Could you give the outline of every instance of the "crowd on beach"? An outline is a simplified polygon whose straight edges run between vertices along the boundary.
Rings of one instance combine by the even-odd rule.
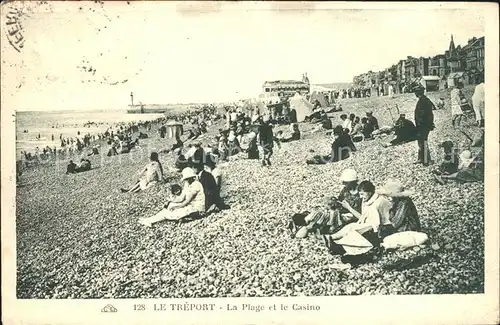
[[[269,167],[275,146],[280,148],[282,144],[301,140],[303,136],[292,107],[278,116],[256,110],[249,114],[234,107],[225,107],[225,114],[220,114],[214,105],[193,112],[167,117],[150,122],[130,123],[94,136],[86,135],[82,139],[61,139],[61,148],[76,145],[75,151],[82,152],[84,148],[93,148],[89,155],[100,153],[93,142],[101,139],[109,146],[107,156],[127,154],[149,135],[139,130],[155,131],[164,139],[169,125],[192,125],[185,139],[177,127],[174,131],[175,143],[170,147],[151,153],[150,160],[141,171],[135,183],[129,187],[120,189],[124,193],[137,193],[161,184],[167,184],[172,195],[159,212],[149,217],[139,219],[139,223],[148,227],[165,220],[178,222],[205,217],[209,214],[230,208],[221,196],[222,174],[220,164],[231,163],[231,157],[238,156],[259,161],[260,165]],[[342,262],[358,264],[374,260],[387,249],[417,246],[429,239],[421,228],[417,208],[411,198],[412,193],[398,179],[389,179],[382,188],[376,189],[372,182],[359,178],[363,171],[344,169],[339,177],[344,187],[338,196],[327,198],[323,206],[313,211],[301,211],[291,216],[289,227],[293,238],[303,238],[313,233],[322,239],[331,254],[342,255]],[[312,132],[321,132],[332,137],[330,155],[317,155],[306,161],[308,165],[333,163],[349,158],[357,149],[355,143],[372,140],[383,135],[393,135],[392,140],[382,144],[387,147],[416,141],[419,149],[416,163],[427,167],[433,163],[427,143],[429,134],[434,128],[434,111],[442,108],[441,103],[434,104],[426,95],[423,86],[416,84],[411,87],[417,98],[413,122],[401,113],[393,125],[381,126],[372,112],[366,112],[366,116],[361,117],[354,114],[342,114],[336,126],[324,109],[315,110],[305,121],[317,125]],[[443,158],[438,166],[430,172],[438,183],[445,184],[449,181],[468,182],[482,181],[484,176],[484,128],[478,137],[469,136],[465,131],[461,130],[470,141],[470,147],[480,147],[480,152],[474,156],[469,149],[458,154],[457,145],[448,140],[442,142]],[[458,126],[469,105],[475,113],[478,127],[484,127],[484,83],[478,84],[470,106],[461,91],[462,84],[458,83],[451,92],[452,124]],[[159,158],[159,154],[172,154],[175,158],[174,168],[181,178],[183,184],[173,184],[166,181],[166,171]],[[215,138],[204,145],[199,140],[220,118],[225,122]],[[67,173],[76,173],[91,170],[90,161],[83,156],[78,167],[71,159],[67,167]],[[282,131],[275,132],[275,125],[282,121],[290,126],[289,134]]]
[[[396,91],[393,85],[389,84],[386,90],[381,84],[377,87],[373,87],[355,86],[338,90],[327,92],[327,97],[329,100],[329,102],[339,99],[362,98],[376,96],[386,96],[393,97]],[[401,85],[398,92],[402,93],[406,92],[411,88],[406,86]]]

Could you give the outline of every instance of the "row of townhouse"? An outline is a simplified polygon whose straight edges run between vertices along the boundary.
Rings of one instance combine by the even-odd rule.
[[[415,57],[409,56],[388,68],[383,71],[377,72],[370,71],[366,73],[354,77],[353,82],[360,87],[371,87],[384,89],[385,94],[389,84],[392,84],[396,92],[404,92],[405,86],[414,82],[421,82],[429,90],[444,89],[453,85],[458,79],[467,84],[478,84],[484,74],[484,54],[485,48],[484,37],[469,39],[467,44],[463,47],[455,45],[452,34],[448,50],[441,54],[431,57]]]

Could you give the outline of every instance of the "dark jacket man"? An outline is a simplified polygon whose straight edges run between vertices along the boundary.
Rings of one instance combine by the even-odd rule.
[[[423,163],[425,167],[431,163],[431,159],[430,152],[428,146],[428,136],[430,131],[434,129],[434,120],[433,111],[434,105],[429,98],[424,95],[424,88],[420,86],[414,89],[415,94],[419,99],[416,105],[416,108],[414,114],[415,123],[417,134],[418,148],[419,146],[418,156],[418,160],[414,163]]]

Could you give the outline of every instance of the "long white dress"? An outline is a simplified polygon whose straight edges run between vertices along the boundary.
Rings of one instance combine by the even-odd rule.
[[[460,95],[460,91],[458,88],[454,88],[451,92],[450,94],[451,98],[451,112],[453,116],[455,115],[459,115],[463,114],[463,112],[460,105],[461,104]]]
[[[478,121],[482,119],[484,119],[484,115],[485,97],[484,83],[483,83],[476,85],[475,90],[472,99],[473,106],[476,116],[476,120]]]
[[[388,89],[388,92],[390,98],[391,96],[391,99],[394,95],[394,90],[392,85],[390,85]]]

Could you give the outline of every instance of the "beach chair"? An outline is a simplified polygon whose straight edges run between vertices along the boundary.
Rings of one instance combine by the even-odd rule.
[[[471,125],[475,123],[476,118],[474,110],[472,104],[470,100],[463,100],[460,106],[463,112],[462,123],[467,125]]]

